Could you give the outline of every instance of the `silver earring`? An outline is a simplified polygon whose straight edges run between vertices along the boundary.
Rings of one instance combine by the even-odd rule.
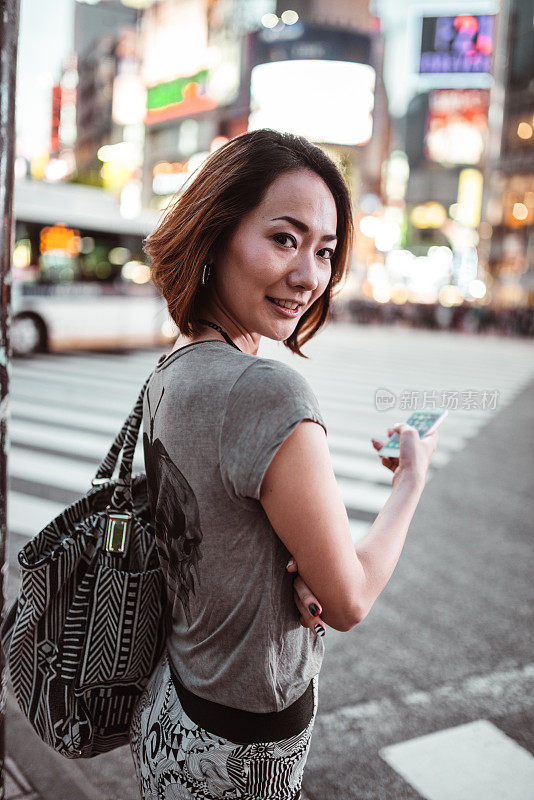
[[[202,285],[206,285],[209,280],[211,276],[211,268],[209,264],[205,264],[203,268],[202,276],[201,281]]]

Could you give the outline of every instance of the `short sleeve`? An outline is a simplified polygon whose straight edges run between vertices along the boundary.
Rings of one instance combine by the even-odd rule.
[[[310,419],[320,424],[327,431],[316,397],[306,379],[292,367],[272,359],[261,359],[247,367],[234,384],[227,400],[220,437],[219,452],[221,478],[228,494],[233,500],[259,499],[263,477],[274,456],[285,440],[303,419]]]

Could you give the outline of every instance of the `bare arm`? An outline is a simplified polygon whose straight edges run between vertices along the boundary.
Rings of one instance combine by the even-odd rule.
[[[394,472],[392,492],[368,533],[354,548],[358,566],[355,590],[357,594],[353,609],[353,623],[342,630],[350,630],[364,618],[389,580],[399,559],[410,524],[424,488],[427,468],[439,440],[436,432],[420,441],[415,430],[404,424],[399,424],[387,431],[390,435],[396,429],[401,435],[401,464],[398,458],[383,458],[382,463]],[[314,619],[308,610],[309,602],[319,602],[299,573],[294,579],[295,599],[305,625],[311,628]],[[329,626],[328,609],[322,609],[322,617]],[[380,451],[383,443],[375,442],[375,448]],[[296,571],[300,568],[296,564],[289,570]]]
[[[360,605],[363,613],[361,620],[365,617],[379,595],[387,584],[396,566],[406,539],[407,532],[424,488],[424,482],[405,474],[393,488],[391,494],[376,519],[367,535],[356,544],[356,552],[358,559],[362,565],[365,577],[360,592]]]

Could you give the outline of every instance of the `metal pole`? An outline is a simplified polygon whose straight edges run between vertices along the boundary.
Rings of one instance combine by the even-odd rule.
[[[0,381],[0,620],[4,614],[7,567],[6,560],[7,525],[7,471],[9,378],[11,353],[10,338],[11,302],[11,260],[13,233],[13,204],[15,137],[15,96],[17,49],[19,22],[19,0],[0,0],[0,214]],[[1,676],[0,699],[0,800],[4,800],[5,794],[4,774],[5,756],[5,725],[6,691],[5,657],[0,646],[0,668]]]

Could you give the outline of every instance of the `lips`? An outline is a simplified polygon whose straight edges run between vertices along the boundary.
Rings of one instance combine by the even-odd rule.
[[[294,300],[287,298],[278,298],[267,296],[266,296],[270,301],[275,300],[281,302],[288,302],[293,304],[297,304],[299,308],[304,304],[300,301]]]
[[[300,306],[295,309],[289,309],[279,305],[279,304],[268,298],[265,298],[270,302],[273,312],[279,315],[288,319],[294,319],[298,317],[300,313]]]

